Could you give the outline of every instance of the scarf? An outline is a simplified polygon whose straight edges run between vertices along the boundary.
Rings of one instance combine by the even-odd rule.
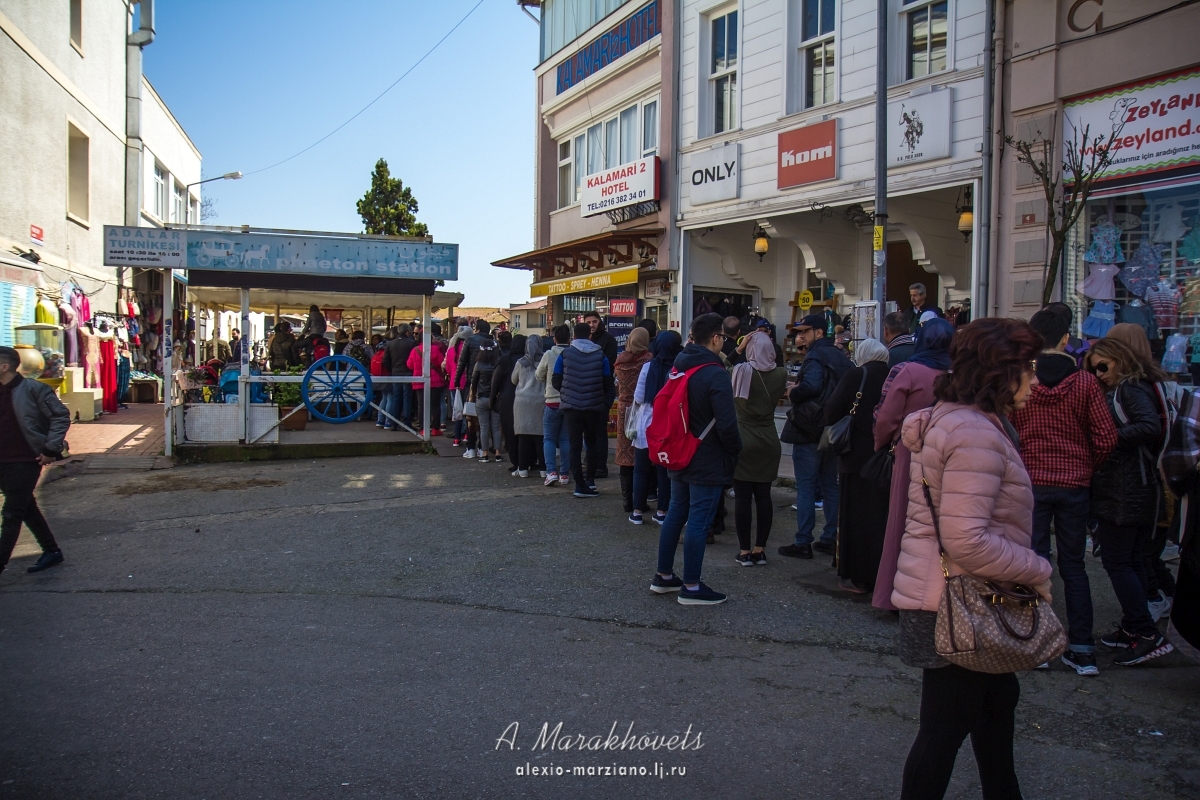
[[[751,381],[754,371],[770,372],[776,368],[776,359],[773,345],[768,336],[758,331],[749,335],[746,340],[744,349],[745,361],[735,365],[732,370],[732,384],[735,398],[748,399],[750,391]]]
[[[637,354],[645,351],[649,348],[650,340],[649,332],[645,328],[637,327],[628,336],[625,348],[626,352]]]
[[[526,342],[524,356],[520,358],[518,362],[522,365],[524,369],[531,370],[536,369],[543,355],[543,344],[540,336],[530,336]]]
[[[919,329],[913,355],[907,361],[918,363],[939,371],[947,371],[950,367],[951,361],[949,353],[949,349],[954,333],[954,328],[949,322],[940,318],[936,318],[929,321]]]
[[[857,366],[861,367],[870,362],[877,361],[887,363],[889,356],[887,347],[877,340],[872,338],[867,338],[856,345],[854,353],[856,367]]]

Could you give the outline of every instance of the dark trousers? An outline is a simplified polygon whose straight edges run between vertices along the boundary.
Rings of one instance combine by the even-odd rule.
[[[733,485],[735,496],[735,519],[740,550],[745,551],[751,550],[750,537],[752,506],[757,515],[757,528],[754,547],[758,549],[764,548],[767,542],[773,521],[773,511],[770,482],[749,482],[735,479]]]
[[[657,485],[657,512],[660,516],[665,516],[669,509],[671,498],[671,482],[666,469],[650,463],[648,449],[634,448],[635,456],[633,487],[633,506],[635,510],[646,512],[650,510],[648,498],[656,482]]]
[[[524,470],[536,470],[542,468],[543,452],[543,437],[535,435],[516,435],[517,445],[517,460],[518,468]]]
[[[1084,488],[1034,486],[1033,550],[1049,561],[1051,551],[1050,540],[1051,522],[1057,544],[1057,560],[1059,573],[1063,581],[1069,642],[1073,650],[1085,652],[1094,650],[1093,627],[1093,606],[1085,563],[1086,543],[1086,522],[1090,505],[1090,489]]]
[[[441,422],[444,387],[430,387],[430,430],[441,429]],[[424,423],[424,388],[414,388],[416,427],[420,428]]]
[[[35,462],[19,462],[15,463],[0,463],[0,492],[4,497],[3,509],[0,513],[0,569],[7,565],[20,533],[22,523],[27,525],[44,552],[58,550],[57,545],[48,525],[37,504],[34,493],[41,471],[41,465]]]
[[[609,455],[609,440],[608,431],[609,409],[606,408],[601,414],[601,424],[592,438],[588,439],[589,452],[594,447],[598,455],[597,466],[597,475],[607,476],[607,466]]]
[[[1144,568],[1147,580],[1147,597],[1152,600],[1157,600],[1160,590],[1169,597],[1173,597],[1175,593],[1175,578],[1166,566],[1161,557],[1167,542],[1168,534],[1168,528],[1163,526],[1156,526],[1153,530],[1151,535],[1147,537],[1144,555]]]
[[[1157,635],[1157,629],[1148,611],[1147,582],[1145,571],[1144,552],[1153,522],[1137,526],[1117,526],[1101,520],[1097,532],[1102,564],[1109,577],[1123,612],[1121,626],[1126,632],[1141,636]]]
[[[919,730],[904,766],[901,800],[926,800],[943,798],[951,778],[957,754],[964,739],[970,735],[975,756],[984,800],[1020,800],[1022,796],[1015,771],[1013,752],[1016,707],[1020,692],[1019,683],[1014,673],[992,674],[975,672],[953,665],[923,671]]]
[[[607,438],[606,434],[607,410],[582,410],[568,409],[563,412],[567,424],[570,444],[570,461],[572,473],[576,478],[576,488],[586,488],[595,482],[597,470],[602,460],[602,453],[607,452]],[[583,467],[584,441],[588,442],[586,476]],[[604,435],[605,450],[601,451],[595,444],[600,435]]]
[[[507,398],[499,401],[499,410],[503,443],[508,454],[510,463],[515,469],[518,465],[518,446],[515,431],[514,411],[512,398]]]

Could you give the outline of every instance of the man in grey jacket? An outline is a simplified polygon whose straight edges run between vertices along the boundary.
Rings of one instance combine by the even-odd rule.
[[[0,491],[4,496],[0,527],[0,573],[5,568],[17,541],[23,523],[28,526],[44,553],[27,572],[37,572],[63,562],[63,556],[33,496],[42,468],[61,457],[65,436],[70,425],[70,412],[59,400],[51,387],[37,381],[23,378],[17,371],[20,361],[19,353],[11,347],[0,347]]]

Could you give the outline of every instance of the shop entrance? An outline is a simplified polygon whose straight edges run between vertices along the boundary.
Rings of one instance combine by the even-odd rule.
[[[909,287],[915,283],[923,283],[927,289],[927,296],[936,305],[942,305],[936,301],[939,289],[937,275],[925,271],[913,258],[911,246],[908,241],[888,242],[887,249],[887,278],[886,299],[897,303],[898,309],[905,310],[911,306]]]
[[[757,305],[755,297],[749,294],[739,294],[726,291],[696,287],[693,291],[692,298],[692,318],[707,313],[716,313],[724,317],[733,316],[746,321],[753,310],[757,313]]]

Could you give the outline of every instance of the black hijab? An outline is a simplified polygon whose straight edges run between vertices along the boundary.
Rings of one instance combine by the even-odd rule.
[[[654,358],[650,363],[648,369],[644,395],[644,402],[651,403],[666,382],[676,358],[683,348],[681,336],[673,330],[667,330],[658,334],[651,343],[650,350]]]

